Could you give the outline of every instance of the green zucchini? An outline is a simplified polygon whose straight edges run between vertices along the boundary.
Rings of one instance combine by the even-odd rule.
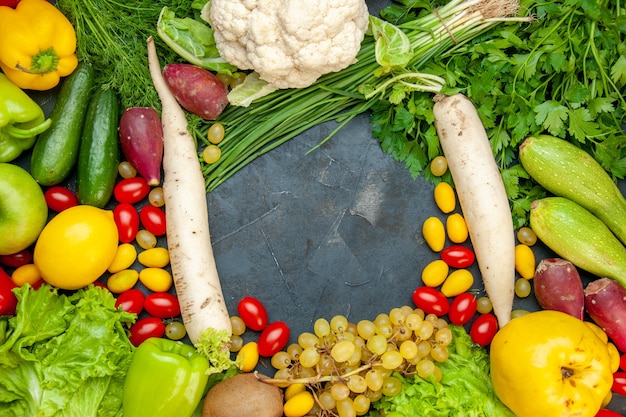
[[[111,198],[117,177],[120,156],[118,135],[117,131],[120,117],[119,98],[115,91],[110,89],[104,90],[98,89],[89,103],[81,137],[77,168],[77,196],[80,204],[86,204],[101,208],[105,206]]]
[[[626,249],[606,225],[589,211],[573,201],[563,197],[546,197],[532,203],[530,213],[530,226],[540,240],[558,255],[584,270],[599,277],[607,277],[615,280],[626,288]]]
[[[626,244],[626,200],[613,180],[595,159],[585,151],[562,139],[547,135],[526,138],[520,147],[519,156],[522,165],[531,177],[539,184],[554,195],[564,197],[574,201],[588,210],[605,223],[622,242]]]
[[[30,170],[32,175],[41,185],[48,186],[57,184],[64,180],[75,166],[79,149],[82,127],[94,80],[94,72],[91,66],[85,63],[80,63],[76,70],[63,81],[55,104],[50,115],[52,123],[50,127],[39,136],[32,151]]]

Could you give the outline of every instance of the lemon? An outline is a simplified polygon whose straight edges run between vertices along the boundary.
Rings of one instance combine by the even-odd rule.
[[[34,251],[34,262],[40,270],[42,278],[50,284],[59,288],[70,290],[81,288],[97,280],[107,269],[114,258],[118,245],[118,233],[112,212],[87,205],[78,205],[65,210],[56,215],[43,229],[36,243]]]

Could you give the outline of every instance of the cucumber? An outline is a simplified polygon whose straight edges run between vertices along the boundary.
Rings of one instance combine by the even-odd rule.
[[[117,130],[120,116],[119,98],[115,91],[110,89],[104,90],[98,89],[89,103],[81,137],[77,167],[77,195],[79,203],[91,205],[102,209],[111,198],[117,177],[120,154]]]
[[[547,197],[533,202],[530,211],[530,226],[540,240],[558,255],[584,270],[599,277],[605,277],[613,279],[626,288],[626,248],[603,222],[589,211],[573,201],[563,197]]]
[[[595,159],[585,151],[562,139],[547,135],[526,138],[520,147],[519,154],[520,161],[525,169],[532,178],[552,194],[570,199],[588,210],[605,223],[622,242],[626,244],[626,200],[613,180]]]
[[[50,115],[52,122],[51,126],[38,137],[32,152],[30,168],[31,174],[41,185],[48,186],[58,184],[66,178],[74,167],[76,163],[83,123],[94,80],[94,72],[91,66],[85,63],[81,63],[62,83],[57,100]]]

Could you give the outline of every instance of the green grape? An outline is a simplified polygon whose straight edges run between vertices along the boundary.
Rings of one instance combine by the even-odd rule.
[[[537,237],[535,233],[531,228],[527,227],[523,227],[518,230],[517,234],[517,238],[520,243],[525,244],[529,246],[533,246],[537,241]]]
[[[435,366],[434,364],[431,360],[427,359],[421,359],[416,365],[416,370],[418,374],[418,376],[422,378],[426,378],[428,375],[432,375],[435,371],[434,372]]]
[[[332,347],[331,351],[331,355],[333,359],[337,362],[346,362],[351,357],[356,347],[352,341],[344,340],[337,343]]]
[[[406,326],[413,331],[414,331],[420,327],[423,321],[423,317],[418,314],[414,313],[412,313],[406,316],[405,322]]]
[[[331,410],[335,408],[336,406],[336,401],[328,390],[325,390],[318,394],[318,400],[321,407],[327,410]]]
[[[382,388],[383,382],[383,375],[379,370],[375,369],[371,369],[366,372],[365,377],[367,384],[368,388],[372,391],[378,391]]]
[[[241,336],[237,335],[232,335],[230,339],[230,346],[229,348],[230,352],[237,352],[242,348],[243,344],[243,340]]]
[[[353,405],[357,415],[362,415],[366,414],[369,410],[370,408],[371,402],[369,398],[363,394],[358,394],[353,400]]]
[[[443,328],[441,328],[437,330],[434,336],[436,342],[444,346],[446,346],[450,344],[452,340],[452,331],[447,327]]]
[[[530,281],[524,278],[518,278],[515,283],[515,293],[518,297],[523,298],[525,298],[529,296],[531,292],[531,286]]]
[[[337,334],[341,334],[347,331],[349,323],[346,317],[342,315],[336,315],[331,318],[330,322],[330,326],[331,330]]]
[[[440,345],[435,345],[431,350],[431,356],[435,361],[439,362],[443,362],[447,360],[449,355],[449,351],[448,351],[447,347]]]
[[[437,323],[435,323],[435,328],[438,329],[443,329],[448,327],[448,323],[445,319],[441,318],[438,318]]]
[[[357,329],[358,333],[363,339],[367,340],[375,334],[376,330],[376,326],[372,321],[368,320],[362,320],[357,323]]]
[[[337,382],[332,385],[330,389],[330,392],[334,400],[338,402],[345,399],[349,398],[350,392],[351,392],[347,385],[346,384]]]
[[[357,366],[361,364],[362,354],[362,349],[358,346],[354,345],[355,347],[354,351],[350,357],[345,363],[349,366]]]
[[[381,314],[378,314],[374,321],[374,323],[377,327],[384,324],[391,324],[391,321],[388,315],[384,313],[379,313]]]
[[[354,393],[360,394],[365,392],[368,387],[366,380],[363,376],[359,375],[353,375],[349,377],[346,383],[347,387]]]
[[[284,351],[279,351],[271,357],[271,364],[274,368],[278,370],[286,368],[290,366],[292,362],[291,355]]]
[[[400,308],[404,311],[405,317],[413,313],[414,308],[408,305],[405,305]]]
[[[166,337],[172,340],[179,340],[183,339],[186,335],[186,329],[183,323],[179,321],[173,321],[168,323],[165,329],[165,333]],[[243,340],[240,346],[239,344],[239,350],[243,344]],[[231,343],[231,351],[233,351],[232,348],[232,340]]]
[[[365,394],[365,396],[369,399],[371,403],[373,403],[381,399],[383,394],[382,392],[382,388],[379,390],[374,391],[372,390],[368,390]]]
[[[394,337],[397,342],[400,342],[408,340],[412,337],[413,333],[406,325],[397,325],[394,329]]]
[[[387,347],[387,340],[383,335],[376,334],[367,340],[367,348],[373,353],[377,355],[382,355],[386,351]]]
[[[389,323],[383,323],[376,326],[376,334],[384,336],[387,339],[393,336],[393,326]]]
[[[322,354],[319,361],[319,366],[320,374],[324,376],[326,375],[330,375],[333,371],[335,367],[335,364],[333,359],[330,355],[326,354]]]
[[[429,340],[432,335],[434,331],[434,328],[433,323],[427,320],[424,320],[419,328],[414,331],[416,336],[420,339],[423,340]]]
[[[522,316],[529,313],[529,311],[521,309],[516,309],[511,312],[511,319],[521,316]]]
[[[417,344],[412,340],[406,340],[401,343],[401,344],[399,348],[400,353],[403,358],[409,360],[417,356],[418,352]]]
[[[477,312],[483,314],[485,314],[491,312],[493,307],[491,302],[489,298],[485,296],[484,296],[477,299]]]
[[[389,316],[391,324],[396,325],[403,324],[406,317],[405,311],[400,308],[394,308],[390,311]]]
[[[383,386],[381,390],[383,395],[389,396],[393,396],[401,392],[402,388],[402,382],[397,378],[392,376],[384,377]]]
[[[339,417],[356,417],[356,411],[352,399],[348,398],[337,401],[336,408]]]
[[[314,326],[313,327],[315,335],[317,335],[319,339],[320,338],[324,337],[329,335],[331,330],[329,322],[325,319],[323,318],[319,318],[314,322]]]
[[[232,330],[232,334],[235,335],[240,336],[244,334],[246,330],[246,326],[243,320],[238,316],[231,316],[230,319]]]
[[[304,349],[308,348],[309,347],[313,347],[317,345],[319,341],[318,336],[312,333],[308,332],[303,332],[298,336],[297,340],[299,345]]]
[[[425,316],[424,320],[429,322],[434,325],[433,326],[435,328],[439,320],[439,317],[436,315],[432,313],[430,313]]]
[[[418,352],[418,356],[422,358],[423,358],[429,355],[431,350],[431,346],[430,342],[426,340],[423,340],[418,343],[417,344]]]
[[[286,352],[289,354],[292,361],[298,361],[299,357],[299,356],[303,350],[302,346],[296,343],[294,343],[287,346]]]
[[[399,368],[403,361],[403,358],[399,351],[393,350],[395,351],[387,351],[381,356],[382,366],[387,369],[395,369]]]
[[[313,368],[309,368],[301,366],[296,368],[292,371],[294,379],[295,378],[312,378],[316,376],[317,375],[317,371]]]
[[[308,368],[313,368],[319,363],[320,359],[320,353],[318,352],[316,347],[312,346],[304,349],[299,357],[299,361],[302,366]]]
[[[357,335],[358,337],[358,332],[356,324],[352,323],[348,323],[347,332],[349,334],[356,337]]]
[[[440,155],[433,158],[429,166],[431,171],[432,175],[436,177],[440,177],[445,174],[448,168],[447,160],[445,156]]]
[[[440,382],[442,378],[442,373],[441,369],[437,366],[435,366],[432,376],[436,382]]]

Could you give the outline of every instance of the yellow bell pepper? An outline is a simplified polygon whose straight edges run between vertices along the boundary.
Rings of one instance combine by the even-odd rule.
[[[75,53],[76,47],[76,35],[75,30],[64,14],[46,0],[21,0],[15,9],[0,5],[0,67],[9,80],[21,88],[42,91],[51,89],[59,83],[61,77],[71,74],[78,65],[78,60]]]

